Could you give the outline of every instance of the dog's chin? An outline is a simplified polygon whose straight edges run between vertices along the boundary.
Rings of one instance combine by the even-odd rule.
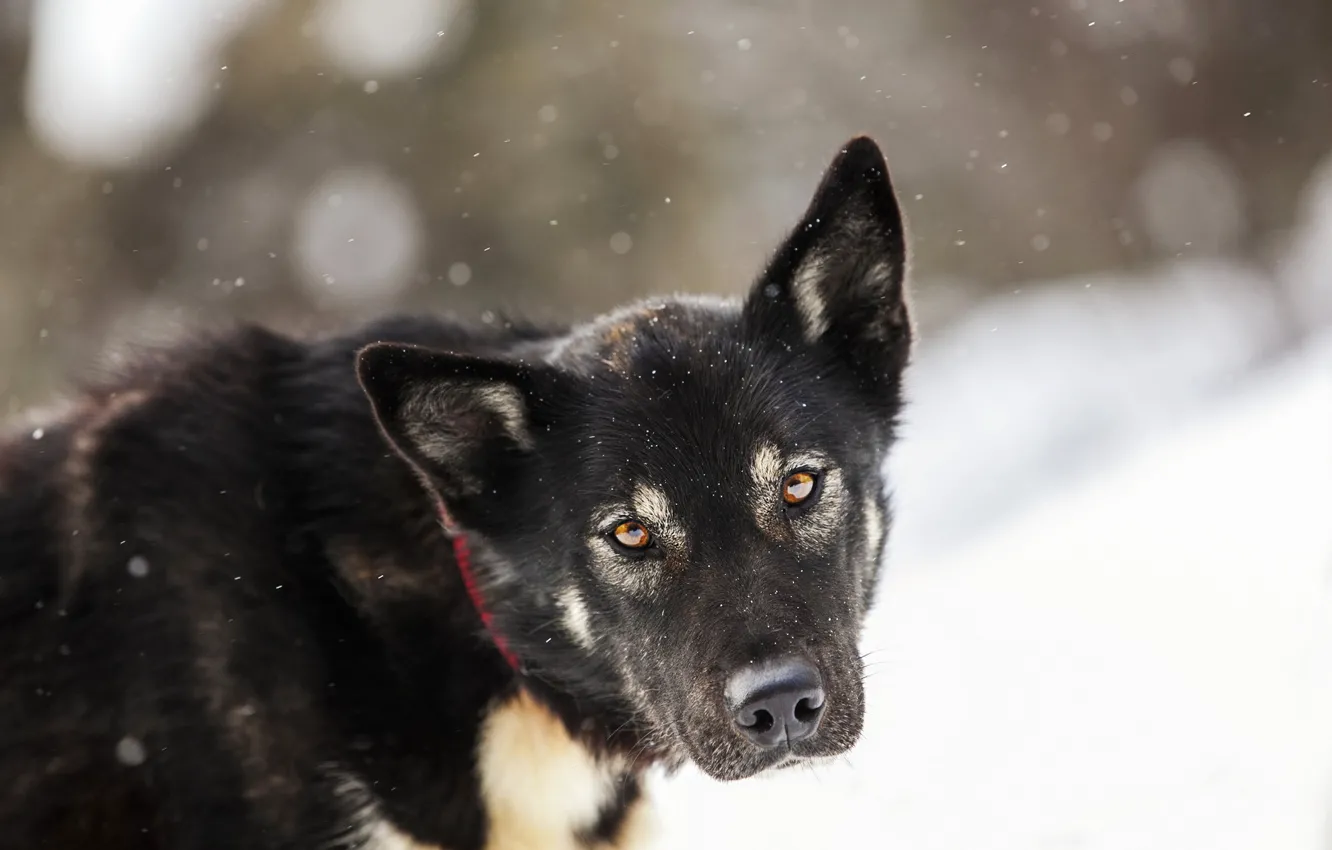
[[[723,782],[730,782],[772,776],[796,768],[829,762],[829,757],[815,756],[803,756],[789,750],[777,750],[747,759],[725,762],[710,762],[693,759],[694,764],[712,779]]]
[[[685,759],[713,779],[722,782],[731,782],[775,774],[799,766],[825,762],[833,756],[798,744],[794,747],[782,747],[770,750],[755,750],[733,739],[681,741],[679,748],[685,752]]]
[[[772,752],[747,758],[722,760],[714,759],[702,759],[695,756],[692,760],[697,767],[714,780],[722,782],[732,782],[747,779],[777,770],[790,761],[795,761],[799,759],[788,752]]]

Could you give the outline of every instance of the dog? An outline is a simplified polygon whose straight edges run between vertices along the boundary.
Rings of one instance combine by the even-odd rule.
[[[678,297],[648,299],[566,328],[510,320],[474,325],[438,318],[392,317],[337,335],[296,338],[251,324],[137,356],[117,377],[83,386],[62,412],[10,429],[0,453],[0,846],[112,850],[501,850],[641,847],[652,835],[644,771],[692,764],[723,782],[839,756],[859,740],[865,711],[858,637],[874,597],[892,514],[880,470],[893,443],[912,342],[904,222],[880,148],[863,136],[846,143],[825,173],[805,215],[741,299]]]

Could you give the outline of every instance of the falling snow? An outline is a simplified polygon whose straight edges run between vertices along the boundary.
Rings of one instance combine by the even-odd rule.
[[[127,566],[128,571],[131,576],[138,578],[142,578],[148,575],[149,571],[149,564],[146,558],[139,555],[135,555],[129,559]]]
[[[143,764],[146,759],[146,752],[143,744],[139,739],[132,736],[125,736],[118,741],[115,748],[115,757],[122,765],[134,767]]]
[[[464,286],[472,279],[472,272],[471,268],[467,263],[461,262],[455,262],[449,267],[448,274],[449,281],[456,286]]]
[[[625,232],[621,231],[614,234],[610,237],[609,244],[612,251],[616,254],[623,255],[628,253],[631,249],[633,245],[633,241],[630,235]]]

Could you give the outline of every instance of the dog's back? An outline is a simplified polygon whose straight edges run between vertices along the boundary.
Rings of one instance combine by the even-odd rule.
[[[225,788],[214,799],[242,799],[245,781],[227,750],[225,717],[243,706],[218,704],[235,698],[227,681],[242,674],[237,652],[286,653],[301,637],[297,624],[265,616],[265,634],[255,634],[239,601],[282,573],[279,518],[267,510],[255,483],[271,478],[276,450],[272,378],[299,353],[274,335],[252,331],[141,365],[123,380],[82,394],[62,416],[28,425],[0,447],[0,678],[5,684],[0,722],[0,774],[9,791],[0,802],[0,822],[19,829],[17,846],[91,846],[154,846],[156,832],[178,815],[158,809],[150,786],[170,782],[182,817],[202,800],[190,800],[191,788]],[[222,562],[236,565],[233,587],[220,586]],[[213,810],[220,823],[240,813]]]

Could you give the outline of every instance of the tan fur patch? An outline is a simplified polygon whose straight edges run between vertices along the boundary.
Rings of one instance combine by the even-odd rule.
[[[662,568],[658,565],[630,561],[614,550],[604,537],[599,537],[592,540],[593,547],[592,554],[599,577],[619,591],[634,596],[649,596],[656,590],[662,577]]]
[[[594,826],[604,806],[613,796],[618,778],[626,771],[622,758],[598,758],[570,736],[561,721],[522,691],[491,711],[484,723],[477,758],[482,796],[488,817],[489,829],[486,850],[587,850],[577,836]],[[639,820],[646,816],[634,811],[633,828],[627,822],[615,850],[626,850],[645,838]]]
[[[815,342],[828,330],[829,322],[823,288],[827,274],[827,264],[822,256],[812,254],[804,259],[796,271],[792,283],[798,312],[808,341]]]
[[[632,506],[635,513],[657,537],[668,541],[677,547],[683,547],[687,541],[684,528],[678,521],[669,497],[660,489],[640,482],[635,488],[632,497]]]
[[[440,845],[419,842],[397,829],[385,820],[379,820],[369,827],[364,837],[363,850],[447,850]]]
[[[651,315],[650,311],[645,310],[632,313],[612,325],[604,334],[602,344],[602,362],[614,371],[624,374],[628,372],[631,362],[632,343],[638,332],[639,324]]]
[[[388,555],[373,555],[365,551],[349,538],[335,539],[326,548],[327,555],[345,581],[359,593],[384,599],[416,599],[445,592],[449,585],[444,579],[443,571],[424,570],[411,570]]]
[[[480,412],[493,416],[505,434],[522,449],[531,450],[534,444],[527,425],[526,403],[519,389],[505,384],[457,387],[444,384],[423,387],[412,392],[405,401],[400,412],[406,434],[424,456],[439,463],[455,462],[469,451],[469,443],[480,438],[475,434],[461,436],[444,426],[456,416],[455,411]]]
[[[565,587],[558,592],[556,597],[562,611],[562,622],[566,630],[579,646],[589,650],[593,648],[595,641],[590,623],[590,615],[585,600],[575,587]]]
[[[752,512],[758,527],[771,537],[780,538],[785,537],[786,527],[781,520],[778,505],[778,492],[787,469],[787,465],[778,446],[765,441],[758,444],[751,459],[752,498]]]
[[[793,523],[797,540],[801,545],[812,548],[820,548],[832,545],[844,532],[845,511],[843,507],[846,497],[841,471],[831,467],[824,470],[819,503]]]
[[[92,542],[95,519],[91,513],[95,495],[93,479],[97,457],[105,432],[130,411],[140,406],[151,397],[145,390],[130,390],[109,398],[93,413],[72,438],[62,471],[64,488],[63,530],[65,535],[67,552],[64,560],[61,594],[67,601],[86,565],[87,548]]]
[[[582,845],[587,850],[631,850],[648,847],[657,829],[652,807],[643,799],[632,804],[615,842],[598,842],[592,845]],[[399,830],[386,820],[380,819],[367,826],[361,837],[361,850],[449,850],[442,845],[419,842]],[[487,850],[509,850],[498,845],[493,840],[487,844]],[[542,844],[533,847],[562,846]]]
[[[857,601],[861,600],[866,578],[866,572],[875,568],[882,552],[885,536],[885,526],[884,517],[875,498],[872,494],[865,497],[864,512],[864,530],[866,542],[866,550],[862,559],[855,559],[855,578],[857,585]]]

